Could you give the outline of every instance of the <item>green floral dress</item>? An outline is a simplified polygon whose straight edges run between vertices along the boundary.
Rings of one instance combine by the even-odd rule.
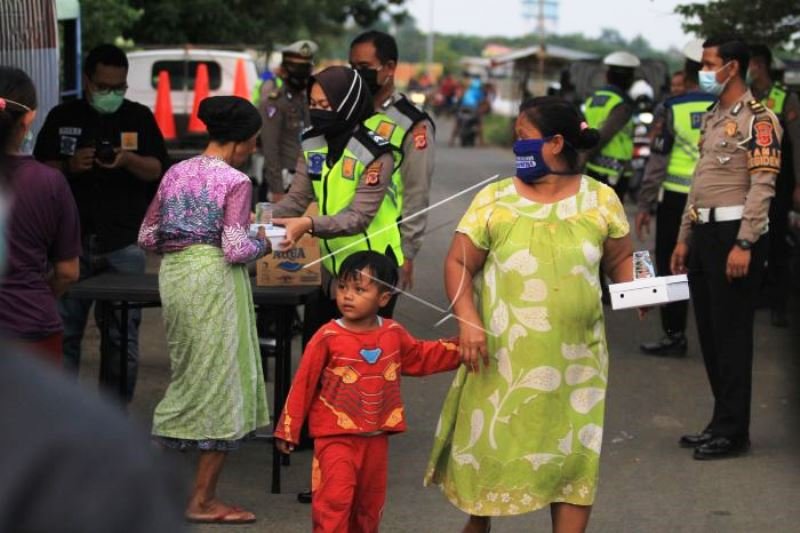
[[[527,513],[554,502],[592,505],[598,479],[608,364],[599,279],[599,269],[605,239],[627,236],[629,227],[622,205],[612,189],[588,177],[582,178],[578,194],[552,204],[539,204],[517,194],[512,177],[487,186],[475,198],[457,228],[479,248],[488,252],[485,264],[475,281],[479,312],[488,334],[490,366],[479,373],[469,373],[461,366],[445,399],[424,484],[438,484],[452,503],[465,512],[486,517]]]

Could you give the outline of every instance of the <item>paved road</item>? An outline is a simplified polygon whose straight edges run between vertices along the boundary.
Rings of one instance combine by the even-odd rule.
[[[795,531],[800,520],[800,506],[795,504],[800,470],[798,408],[800,342],[790,336],[799,331],[800,315],[795,297],[792,330],[772,329],[764,312],[757,315],[755,377],[751,455],[735,460],[707,463],[693,462],[688,451],[675,445],[680,433],[701,429],[710,413],[710,398],[694,330],[689,356],[684,359],[653,359],[637,354],[638,344],[659,334],[657,314],[640,323],[634,312],[606,312],[611,363],[600,487],[590,526],[594,532],[714,532]],[[410,430],[391,439],[390,488],[383,523],[383,532],[458,532],[466,518],[435,489],[423,489],[422,479],[439,410],[451,377],[443,374],[429,378],[404,380],[404,390]],[[310,452],[294,454],[291,466],[284,469],[284,495],[268,494],[269,446],[252,442],[231,457],[221,480],[221,497],[254,510],[260,516],[257,525],[236,527],[236,531],[309,532],[310,508],[295,502],[295,493],[308,486]],[[498,172],[504,177],[513,170],[513,158],[508,151],[487,148],[466,150],[440,147],[432,201],[438,201]],[[474,193],[451,200],[431,213],[425,247],[418,258],[415,294],[437,306],[446,307],[442,286],[442,263],[453,229]],[[159,310],[146,310],[142,333],[143,343],[140,385],[132,408],[133,416],[146,426],[155,405],[166,386],[169,369]],[[431,338],[455,333],[453,323],[434,328],[442,313],[402,297],[396,317],[416,335]],[[495,520],[493,532],[549,531],[549,513],[542,511],[524,516]],[[84,379],[94,384],[97,367],[91,364],[84,369]],[[175,460],[187,464],[187,482],[193,455],[175,454]],[[222,531],[217,527],[199,527],[195,531]]]

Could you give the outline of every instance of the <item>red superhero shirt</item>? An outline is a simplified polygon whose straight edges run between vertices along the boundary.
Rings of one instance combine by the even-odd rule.
[[[307,345],[274,434],[277,438],[297,444],[304,419],[308,414],[310,435],[315,438],[347,434],[362,434],[380,431],[389,432],[403,432],[406,427],[400,384],[400,375],[422,376],[456,369],[460,363],[456,342],[416,340],[400,324],[385,318],[377,329],[366,332],[354,332],[345,328],[337,321],[331,321],[318,331]]]

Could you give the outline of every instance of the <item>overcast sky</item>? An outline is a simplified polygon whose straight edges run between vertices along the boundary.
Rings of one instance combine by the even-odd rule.
[[[680,26],[681,18],[673,13],[675,5],[706,1],[700,0],[558,0],[558,21],[554,31],[559,34],[580,33],[590,37],[598,36],[602,27],[615,28],[628,40],[641,33],[656,49],[666,49],[672,46],[679,48],[692,37],[684,34]],[[407,9],[417,19],[420,29],[427,31],[430,26],[430,5],[434,2],[434,30],[443,33],[462,33],[486,36],[495,35],[519,36],[534,30],[533,22],[526,21],[522,16],[522,0],[407,0]]]

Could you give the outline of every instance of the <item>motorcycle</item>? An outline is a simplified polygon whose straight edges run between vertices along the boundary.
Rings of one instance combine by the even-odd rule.
[[[470,147],[475,146],[477,137],[479,133],[480,123],[480,116],[478,108],[464,107],[459,107],[456,113],[456,119],[460,143],[461,147]]]

